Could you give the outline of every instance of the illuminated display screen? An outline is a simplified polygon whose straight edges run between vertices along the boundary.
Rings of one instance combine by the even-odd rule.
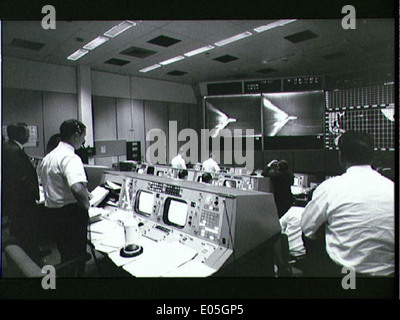
[[[241,135],[235,134],[235,136],[246,136],[246,129],[253,129],[256,136],[262,136],[261,125],[261,114],[260,95],[239,95],[237,96],[206,97],[205,101],[207,121],[207,126],[209,130],[215,130],[210,134],[214,138],[219,136],[221,130],[226,129],[230,130],[233,136],[235,129],[240,129]]]
[[[223,184],[225,186],[231,188],[236,188],[236,181],[232,180],[225,180]]]
[[[322,91],[312,91],[308,92],[293,92],[279,93],[263,94],[263,124],[264,136],[270,137],[281,136],[302,136],[319,135],[324,133],[324,124],[323,122],[325,107],[324,95]]]
[[[169,198],[166,201],[165,205],[164,214],[164,222],[167,224],[179,227],[179,228],[183,228],[186,224],[187,217],[188,213],[188,205],[185,201],[177,199]]]
[[[139,191],[137,197],[136,204],[135,208],[136,208],[137,213],[143,214],[148,216],[151,215],[153,207],[154,199],[154,194],[149,192],[141,191]]]

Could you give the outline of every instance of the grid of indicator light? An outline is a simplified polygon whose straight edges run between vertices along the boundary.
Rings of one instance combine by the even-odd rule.
[[[336,90],[326,93],[326,104],[327,110],[325,118],[326,123],[325,128],[325,146],[329,149],[337,149],[337,141],[340,135],[347,130],[360,130],[371,134],[374,138],[374,145],[376,150],[394,150],[394,126],[395,122],[394,115],[394,83],[390,82],[380,86],[373,86],[342,90]]]

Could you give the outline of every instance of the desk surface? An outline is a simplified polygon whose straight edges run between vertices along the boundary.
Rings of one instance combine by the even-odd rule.
[[[207,265],[206,260],[212,255],[218,254],[225,257],[225,261],[230,255],[230,250],[202,240],[190,237],[178,231],[171,229],[168,233],[155,228],[156,223],[147,220],[142,218],[133,216],[131,212],[111,207],[107,207],[103,209],[97,208],[91,208],[90,213],[92,217],[96,215],[101,215],[101,220],[90,225],[89,228],[89,237],[96,250],[105,254],[114,262],[116,266],[121,267],[135,277],[206,277],[211,275],[218,270]],[[125,258],[120,255],[120,249],[124,247],[125,243],[124,229],[123,223],[131,219],[137,224],[142,221],[143,225],[139,234],[137,244],[143,247],[143,253],[138,256],[130,258]]]

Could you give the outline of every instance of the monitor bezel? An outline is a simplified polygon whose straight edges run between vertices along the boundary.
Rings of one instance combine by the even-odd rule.
[[[150,213],[143,212],[139,210],[139,208],[140,196],[142,192],[145,193],[151,194],[155,199],[154,193],[144,190],[138,190],[135,197],[135,203],[134,207],[135,213],[142,215],[146,217],[150,217],[152,214],[152,212]],[[154,205],[154,199],[153,201],[153,207]]]
[[[185,228],[185,227],[187,224],[187,222],[189,214],[189,207],[188,202],[182,199],[171,197],[169,197],[165,200],[163,212],[163,218],[162,216],[163,221],[166,225],[175,227],[181,229]],[[181,225],[171,222],[168,217],[169,209],[172,201],[181,202],[181,203],[185,203],[188,207],[186,214],[185,223],[184,225]]]

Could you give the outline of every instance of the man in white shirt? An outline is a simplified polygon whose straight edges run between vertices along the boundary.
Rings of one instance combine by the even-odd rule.
[[[344,132],[339,141],[339,156],[341,164],[346,168],[346,172],[340,176],[329,179],[320,184],[314,192],[312,199],[303,212],[301,223],[304,239],[315,239],[321,227],[325,232],[325,247],[327,255],[340,273],[343,266],[355,270],[357,274],[371,276],[392,276],[394,272],[394,183],[371,168],[373,153],[373,138],[365,133],[350,131]]]
[[[60,127],[61,141],[55,149],[45,156],[39,168],[39,175],[43,185],[45,201],[46,213],[51,228],[59,249],[62,263],[74,259],[83,257],[86,253],[87,231],[89,200],[89,194],[86,186],[87,180],[83,164],[79,156],[75,154],[75,150],[79,148],[85,141],[86,129],[84,124],[76,120],[67,120],[62,123]],[[73,275],[82,276],[84,269],[85,261],[81,260],[69,276]]]
[[[288,237],[289,250],[292,257],[300,257],[304,256],[306,252],[302,239],[301,219],[304,208],[295,206],[292,206],[279,220],[281,225],[282,233],[285,233]]]
[[[213,152],[211,152],[209,158],[210,159],[205,160],[202,165],[202,170],[206,172],[219,172],[220,170],[220,168],[217,162],[214,160],[214,156]]]
[[[183,157],[184,153],[184,149],[180,148],[178,154],[171,160],[171,164],[172,168],[177,169],[187,169],[185,161]]]

